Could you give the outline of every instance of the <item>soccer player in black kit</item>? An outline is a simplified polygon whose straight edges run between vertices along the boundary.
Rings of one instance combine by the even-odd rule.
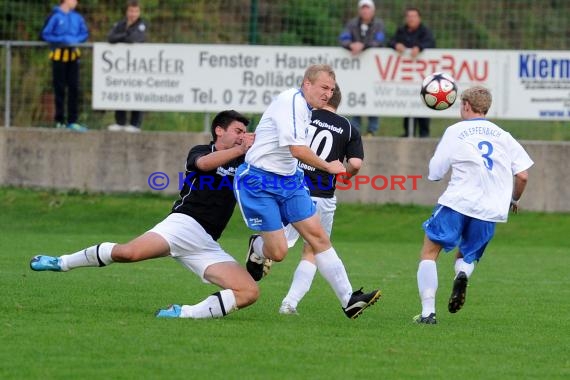
[[[212,121],[211,130],[213,140],[210,144],[194,146],[189,152],[186,164],[186,175],[183,188],[169,215],[152,229],[126,244],[102,243],[71,254],[58,257],[40,255],[33,258],[29,264],[34,271],[51,271],[62,272],[81,267],[103,267],[115,262],[135,262],[155,258],[170,256],[197,275],[206,283],[212,283],[222,288],[196,305],[172,305],[157,312],[157,317],[176,318],[211,318],[222,317],[235,310],[253,304],[259,296],[259,290],[255,282],[248,273],[232,256],[225,252],[217,242],[232,215],[236,202],[233,192],[233,179],[236,168],[243,162],[245,154],[254,142],[254,134],[245,132],[250,121],[235,110],[221,111]]]

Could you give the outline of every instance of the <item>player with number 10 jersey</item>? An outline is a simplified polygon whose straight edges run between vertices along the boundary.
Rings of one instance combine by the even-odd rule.
[[[343,162],[352,158],[357,158],[362,160],[364,156],[362,140],[359,132],[355,127],[351,125],[348,119],[326,109],[320,109],[312,111],[312,120],[307,135],[307,140],[311,149],[321,158],[328,162],[338,160]],[[333,198],[335,191],[336,176],[300,162],[299,166],[305,171],[305,179],[310,191],[311,196],[322,198]]]

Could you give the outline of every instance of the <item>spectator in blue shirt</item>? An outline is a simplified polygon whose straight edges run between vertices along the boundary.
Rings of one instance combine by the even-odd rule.
[[[78,123],[78,103],[80,94],[79,87],[79,65],[80,51],[75,45],[86,41],[89,35],[85,20],[75,9],[79,0],[60,0],[60,5],[55,7],[46,21],[41,33],[42,39],[50,43],[51,50],[49,57],[52,62],[53,82],[55,97],[55,122],[57,128],[67,128],[80,133],[88,129]],[[65,116],[65,108],[66,90],[67,92],[67,120]]]

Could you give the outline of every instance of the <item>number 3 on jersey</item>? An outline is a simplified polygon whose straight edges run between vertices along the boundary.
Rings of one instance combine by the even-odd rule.
[[[316,135],[317,127],[311,125],[308,127],[307,140],[311,141],[310,146],[311,150],[316,154],[322,159],[326,161],[331,151],[333,144],[333,137],[332,133],[328,130],[322,128]],[[319,154],[318,150],[319,147],[324,140],[324,144]]]
[[[492,171],[493,165],[493,161],[490,156],[493,152],[493,146],[490,142],[486,141],[480,141],[478,145],[478,149],[482,152],[482,156],[484,160],[484,163],[486,167],[489,171]]]

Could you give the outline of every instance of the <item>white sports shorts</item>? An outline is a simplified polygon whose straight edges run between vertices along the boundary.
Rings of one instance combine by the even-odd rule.
[[[334,197],[330,198],[311,197],[316,207],[316,212],[320,218],[321,224],[329,237],[330,237],[332,230],[337,200],[335,195]],[[298,231],[294,228],[292,224],[288,224],[284,229],[289,248],[293,247],[297,241],[299,237]]]
[[[223,262],[237,262],[233,257],[224,251],[221,247],[204,229],[196,220],[186,214],[178,213],[172,213],[150,230],[148,231],[156,233],[163,237],[168,243],[170,247],[170,255],[181,264],[195,273],[206,283],[211,283],[204,278],[204,272],[210,265]]]

